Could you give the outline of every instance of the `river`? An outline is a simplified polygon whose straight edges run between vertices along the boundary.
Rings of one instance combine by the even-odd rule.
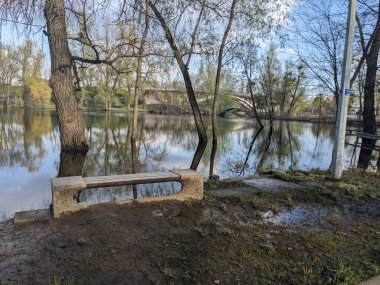
[[[84,176],[93,176],[131,173],[131,156],[130,137],[131,115],[127,113],[84,112],[86,132],[90,147],[86,157],[71,157],[63,156],[60,160],[60,150],[58,121],[54,111],[9,109],[0,111],[0,218],[10,217],[17,211],[50,207],[51,199],[51,178],[56,177],[59,172],[82,171]],[[219,119],[219,146],[215,161],[215,173],[222,177],[229,177],[255,174],[259,168],[266,168],[308,170],[315,168],[328,169],[330,165],[334,138],[334,125],[298,122],[275,121],[272,132],[269,131],[269,124],[265,121],[265,129],[258,133],[258,124],[251,120],[235,120]],[[181,168],[189,168],[198,142],[195,125],[191,116],[179,116],[140,114],[137,145],[138,157],[138,172],[164,171]],[[82,203],[96,203],[122,199],[133,198],[132,187],[116,187],[112,189],[88,190],[81,198]],[[138,197],[164,195],[178,191],[179,187],[176,183],[163,183],[155,185],[139,185],[137,192]],[[351,145],[347,145],[345,159],[346,167],[355,167],[360,150]],[[205,151],[198,168],[207,178],[211,148],[210,142]],[[205,123],[209,128],[209,137],[211,138],[211,120],[205,117]],[[356,137],[348,137],[348,142],[355,145]]]

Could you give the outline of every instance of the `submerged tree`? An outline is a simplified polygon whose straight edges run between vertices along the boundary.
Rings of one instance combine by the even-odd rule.
[[[85,135],[85,131],[81,115],[77,107],[74,95],[74,87],[72,67],[72,58],[69,49],[67,40],[65,4],[65,0],[46,0],[45,2],[35,1],[27,1],[15,0],[1,3],[0,7],[3,13],[13,16],[14,19],[25,19],[29,24],[33,24],[33,21],[41,15],[41,7],[42,7],[46,22],[47,30],[46,34],[48,35],[51,59],[51,76],[50,83],[53,93],[53,98],[56,106],[59,123],[61,143],[61,148],[65,150],[87,150],[88,148]]]
[[[44,9],[44,14],[46,19],[51,59],[51,75],[50,84],[52,88],[54,101],[56,106],[59,123],[61,143],[62,150],[87,150],[88,146],[86,140],[84,126],[82,117],[77,105],[74,93],[74,86],[72,68],[72,60],[68,45],[67,38],[64,0],[47,0]]]
[[[180,50],[174,37],[172,31],[163,15],[163,13],[159,11],[155,3],[149,1],[150,6],[157,18],[165,34],[165,36],[174,56],[181,71],[187,92],[188,98],[193,114],[199,139],[199,143],[192,162],[190,168],[195,170],[197,167],[200,161],[206,146],[208,140],[206,131],[198,104],[196,98],[191,78],[188,69],[189,69],[190,59],[194,52],[195,45],[196,45],[199,26],[202,19],[203,12],[205,8],[205,0],[200,4],[200,8],[198,15],[191,37],[191,41],[188,50],[184,53],[187,57],[186,63],[183,58],[184,54]],[[181,13],[177,22],[179,22],[182,15]],[[183,11],[187,9],[186,5]],[[197,6],[196,3],[193,5]]]
[[[136,141],[137,124],[138,114],[138,102],[139,98],[142,98],[143,89],[142,86],[142,67],[146,45],[146,43],[150,26],[150,10],[149,1],[145,0],[145,6],[143,7],[144,11],[144,26],[142,34],[138,49],[137,60],[136,76],[135,85],[134,99],[133,120],[133,124],[131,136],[131,141],[132,143]]]
[[[226,46],[228,37],[235,17],[236,11],[235,11],[238,0],[233,0],[229,9],[229,14],[227,24],[223,34],[222,40],[219,47],[215,83],[214,97],[212,109],[212,147],[210,159],[210,163],[209,176],[211,177],[213,176],[215,155],[217,150],[218,139],[217,120],[217,113],[219,101],[220,86],[222,69],[224,53]]]

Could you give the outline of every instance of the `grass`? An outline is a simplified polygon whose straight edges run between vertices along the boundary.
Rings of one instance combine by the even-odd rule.
[[[240,268],[253,267],[251,276],[238,273],[230,274],[230,283],[242,284],[246,281],[251,284],[275,284],[280,280],[286,280],[286,284],[336,284],[347,285],[356,284],[380,273],[379,226],[374,223],[375,217],[369,219],[365,216],[358,218],[352,215],[343,205],[380,205],[380,193],[379,189],[380,175],[359,170],[346,171],[340,181],[330,180],[330,174],[325,171],[314,170],[309,173],[299,171],[285,172],[270,170],[262,170],[262,174],[297,183],[304,187],[279,191],[260,191],[251,195],[234,195],[208,202],[218,203],[218,208],[224,212],[230,212],[237,208],[253,209],[252,218],[258,220],[261,214],[257,216],[253,213],[262,213],[270,209],[275,214],[283,209],[295,206],[324,208],[328,210],[328,215],[320,219],[316,229],[312,226],[306,226],[288,231],[286,227],[281,227],[267,224],[260,227],[254,227],[241,225],[237,228],[224,225],[224,229],[229,229],[227,236],[232,235],[234,241],[225,251],[221,251],[222,247],[213,240],[209,230],[203,226],[203,235],[204,243],[210,242],[210,253],[218,249],[223,259],[229,259],[238,253],[233,264]],[[220,182],[217,188],[211,186],[212,190],[242,187],[240,182],[228,183]],[[257,245],[250,248],[250,242]]]
[[[345,171],[341,180],[337,181],[330,178],[330,174],[325,171],[314,170],[309,173],[305,173],[300,171],[284,172],[273,170],[262,170],[261,173],[267,175],[286,181],[298,183],[304,187],[296,189],[290,189],[286,191],[280,191],[275,193],[272,191],[259,191],[256,195],[236,197],[229,197],[228,200],[248,200],[251,204],[257,208],[269,207],[269,202],[272,203],[272,207],[276,207],[279,205],[294,206],[295,204],[304,203],[324,205],[340,205],[352,202],[365,202],[380,199],[379,183],[380,177],[380,173],[369,173],[356,169]],[[218,188],[229,188],[240,187],[239,182],[220,184]]]
[[[341,231],[334,233],[323,232],[314,230],[302,230],[296,233],[292,233],[280,228],[269,226],[250,231],[246,228],[234,232],[233,241],[228,247],[224,247],[211,235],[204,238],[208,245],[208,252],[218,252],[220,260],[233,260],[234,267],[230,268],[230,281],[234,284],[276,284],[281,280],[286,280],[285,284],[358,284],[358,281],[371,277],[379,273],[377,256],[378,252],[371,252],[376,246],[374,242],[364,245],[366,241],[358,238],[354,240]],[[274,230],[269,236],[266,235],[268,227]],[[365,233],[369,235],[368,239],[375,238],[374,233]]]
[[[204,188],[206,191],[210,191],[223,188],[227,189],[230,188],[245,187],[246,185],[243,181],[239,181],[227,182],[221,182],[220,180],[214,179],[210,179],[206,182],[205,183]]]
[[[312,169],[309,171],[284,171],[264,168],[259,170],[259,174],[264,175],[271,175],[276,178],[286,181],[300,182],[301,181],[311,181],[317,179],[326,179],[330,177],[330,173],[328,171],[316,169]]]

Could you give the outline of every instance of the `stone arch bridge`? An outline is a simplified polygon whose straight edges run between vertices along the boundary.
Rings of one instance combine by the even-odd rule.
[[[170,89],[146,88],[144,94],[147,107],[151,112],[158,113],[191,113],[191,109],[189,105],[186,90],[180,89]],[[239,93],[235,94],[227,95],[232,98],[237,103],[233,106],[220,110],[219,115],[225,117],[230,113],[241,112],[250,113],[252,109],[252,102],[250,94]],[[195,90],[195,94],[202,113],[207,113],[204,109],[206,103],[212,104],[213,97],[211,93],[203,90]]]

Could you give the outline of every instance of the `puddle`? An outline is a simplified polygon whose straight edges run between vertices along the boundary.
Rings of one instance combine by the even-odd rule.
[[[337,208],[328,208],[316,207],[308,208],[300,206],[293,207],[292,209],[282,208],[279,212],[275,214],[270,210],[262,214],[262,220],[266,223],[272,223],[278,225],[300,225],[304,224],[313,225],[317,226],[322,218],[328,218],[328,216],[339,216],[343,218],[347,218],[350,216],[366,215],[374,217],[380,217],[380,207],[377,205],[364,205],[346,204],[341,207]]]
[[[380,217],[380,205],[375,205],[369,204],[363,205],[347,204],[343,206],[343,210],[352,214],[365,214],[370,216],[379,217]]]
[[[291,210],[281,210],[279,213],[275,214],[270,210],[262,214],[262,218],[264,222],[269,222],[278,225],[299,224],[303,224],[307,223],[312,225],[317,224],[320,219],[327,216],[329,212],[329,210],[325,208],[309,208],[301,207],[297,206],[292,208]]]

